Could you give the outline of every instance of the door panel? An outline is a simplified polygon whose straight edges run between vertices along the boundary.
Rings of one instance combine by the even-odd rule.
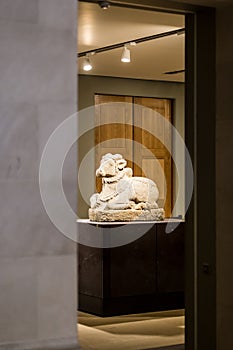
[[[95,155],[96,170],[99,167],[100,161],[103,155],[107,153],[113,153],[111,154],[120,153],[127,161],[127,165],[132,168],[133,148],[132,144],[133,134],[132,126],[133,122],[132,103],[132,97],[122,96],[100,95],[95,95],[95,122],[96,126],[95,131],[96,157]],[[96,178],[96,186],[98,191],[101,191],[101,180]]]
[[[171,146],[171,130],[170,123],[166,123],[166,121],[171,122],[171,100],[167,99],[147,98],[142,98],[138,97],[134,99],[134,140],[136,141],[134,155],[134,175],[141,176],[146,176],[155,181],[158,186],[160,194],[158,204],[165,208],[165,216],[168,217],[171,215],[172,205],[172,164],[170,154],[165,145]]]
[[[121,153],[129,162],[132,158],[132,145],[133,133],[132,126],[133,122],[132,105],[132,97],[122,96],[99,95],[95,95],[95,111],[96,125],[95,132],[96,154],[96,165],[98,166],[102,156],[107,153]]]

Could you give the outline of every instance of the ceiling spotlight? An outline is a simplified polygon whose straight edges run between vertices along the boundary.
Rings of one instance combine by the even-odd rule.
[[[130,52],[129,48],[127,48],[126,44],[123,49],[122,55],[121,57],[121,61],[127,63],[131,61],[130,58]]]
[[[98,1],[98,3],[101,8],[101,9],[106,10],[110,7],[110,2],[108,1]]]
[[[89,57],[87,54],[84,59],[83,66],[83,70],[88,71],[89,71],[93,68]]]

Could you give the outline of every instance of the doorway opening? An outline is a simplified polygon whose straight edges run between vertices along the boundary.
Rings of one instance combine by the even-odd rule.
[[[177,232],[167,236],[161,227],[156,227],[134,245],[108,249],[102,249],[84,246],[79,246],[79,296],[81,312],[89,310],[89,316],[80,313],[81,327],[97,322],[97,328],[101,329],[101,319],[91,318],[91,305],[98,302],[106,297],[118,305],[112,312],[112,323],[118,308],[121,315],[119,303],[124,304],[127,298],[131,310],[124,313],[136,314],[137,322],[148,317],[158,321],[159,317],[163,320],[174,316],[174,320],[182,319],[181,323],[173,328],[174,338],[168,337],[171,342],[148,344],[143,348],[155,348],[164,345],[176,345],[184,342],[184,311],[170,311],[174,305],[184,307],[184,222],[185,217],[184,178],[185,167],[183,164],[183,173],[178,176],[171,156],[149,133],[144,132],[143,121],[144,115],[138,106],[146,106],[148,113],[154,110],[170,120],[184,138],[184,63],[184,15],[114,6],[104,11],[97,3],[79,2],[79,39],[78,52],[86,54],[79,57],[79,109],[82,110],[93,106],[92,129],[80,140],[79,151],[80,168],[87,153],[93,150],[90,160],[88,173],[85,173],[85,179],[90,195],[96,191],[95,174],[96,167],[104,153],[122,153],[132,167],[135,175],[157,176],[160,189],[160,205],[165,206],[166,217],[174,216],[182,222]],[[121,53],[125,45],[102,52],[94,49],[102,48],[121,43],[134,43],[140,38],[145,38],[162,33],[173,32],[177,30],[183,31],[126,47],[131,51],[131,62],[125,63],[120,62]],[[176,143],[169,130],[164,130],[161,125],[157,125],[161,132],[172,144],[174,150],[173,157],[183,157],[184,165],[184,150],[176,148]],[[80,192],[79,199],[79,217],[87,218],[89,205]],[[178,187],[182,188],[183,196],[176,213],[171,214]],[[138,303],[138,298],[150,300],[145,307],[146,314],[139,314]],[[122,123],[121,127],[109,122],[109,116],[114,112]],[[87,71],[83,71],[83,64],[87,58],[93,69]],[[150,272],[149,283],[145,284],[145,273],[141,267],[145,263],[145,269]],[[126,139],[136,141],[136,145],[141,144],[140,149],[125,142]],[[141,129],[134,126],[134,122],[137,118],[142,125]],[[136,287],[132,277],[132,271],[138,278]],[[148,148],[152,150],[153,157],[151,159],[146,152]],[[156,306],[152,300],[157,297],[162,298]],[[92,313],[101,316],[95,305]],[[122,323],[127,322],[130,316],[122,317]],[[131,129],[122,126],[128,123],[132,125]],[[78,123],[85,123],[87,119],[81,118]],[[160,312],[152,315],[147,313],[156,310]],[[156,123],[151,120],[151,132]],[[88,267],[87,256],[92,257]],[[160,179],[158,175],[160,170],[163,174]],[[131,263],[127,261],[126,256],[130,257]],[[123,108],[119,103],[125,101]],[[96,118],[102,119],[96,124]],[[119,349],[123,349],[123,344],[119,345]],[[129,255],[134,250],[136,254]],[[161,310],[167,310],[162,315]],[[106,317],[108,313],[101,312]],[[104,267],[105,261],[108,267]],[[153,162],[156,157],[157,163]]]

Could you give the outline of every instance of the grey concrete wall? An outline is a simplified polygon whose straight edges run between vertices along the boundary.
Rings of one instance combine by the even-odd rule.
[[[233,28],[232,24],[233,14],[233,4],[217,9],[217,97],[216,101],[217,105],[216,132],[216,192],[217,206],[216,210],[217,230],[217,308],[218,350],[228,350],[233,348],[233,335],[232,331],[233,317],[233,253],[233,217],[232,213],[233,209],[233,157],[232,153],[233,147],[233,52]]]
[[[53,226],[43,207],[39,192],[38,171],[41,154],[47,139],[56,126],[76,110],[77,93],[76,88],[76,13],[77,0],[0,0],[0,7],[0,172],[0,345],[0,349],[24,349],[77,348],[76,309],[76,248],[74,243],[64,236]],[[72,201],[75,202],[76,179],[74,175],[76,171],[76,159],[72,159],[65,172],[66,188]]]
[[[174,125],[182,137],[184,137],[184,84],[180,83],[156,81],[107,77],[95,76],[79,75],[79,93],[78,97],[79,103],[79,111],[94,105],[94,94],[110,94],[115,95],[138,96],[165,98],[169,98],[174,100],[173,120]],[[92,189],[90,193],[95,193],[95,161],[93,157],[88,174],[85,173],[85,180]],[[86,151],[95,146],[94,137],[94,133],[90,134],[82,143],[80,149],[80,158],[84,157]],[[179,177],[175,177],[174,182],[174,199],[179,185],[184,199],[184,168]],[[86,218],[87,214],[88,204],[87,205],[79,195],[79,213],[80,217]],[[178,150],[175,139],[173,139],[174,151],[174,160],[177,156],[184,160],[184,150]],[[177,211],[173,214],[184,216],[185,212],[184,205],[184,200],[178,202]],[[85,124],[86,120],[80,116],[80,123]],[[94,114],[93,117],[93,123],[92,127],[94,127]]]

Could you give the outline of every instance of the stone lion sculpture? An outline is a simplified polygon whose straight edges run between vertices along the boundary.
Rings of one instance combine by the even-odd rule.
[[[119,154],[114,154],[108,153],[102,157],[99,168],[96,171],[96,177],[102,177],[102,192],[93,194],[90,199],[91,208],[89,210],[89,218],[93,221],[121,221],[144,220],[164,220],[164,210],[158,207],[157,201],[159,197],[159,193],[156,183],[149,179],[144,177],[133,177],[132,168],[126,167],[127,163],[125,159]]]

